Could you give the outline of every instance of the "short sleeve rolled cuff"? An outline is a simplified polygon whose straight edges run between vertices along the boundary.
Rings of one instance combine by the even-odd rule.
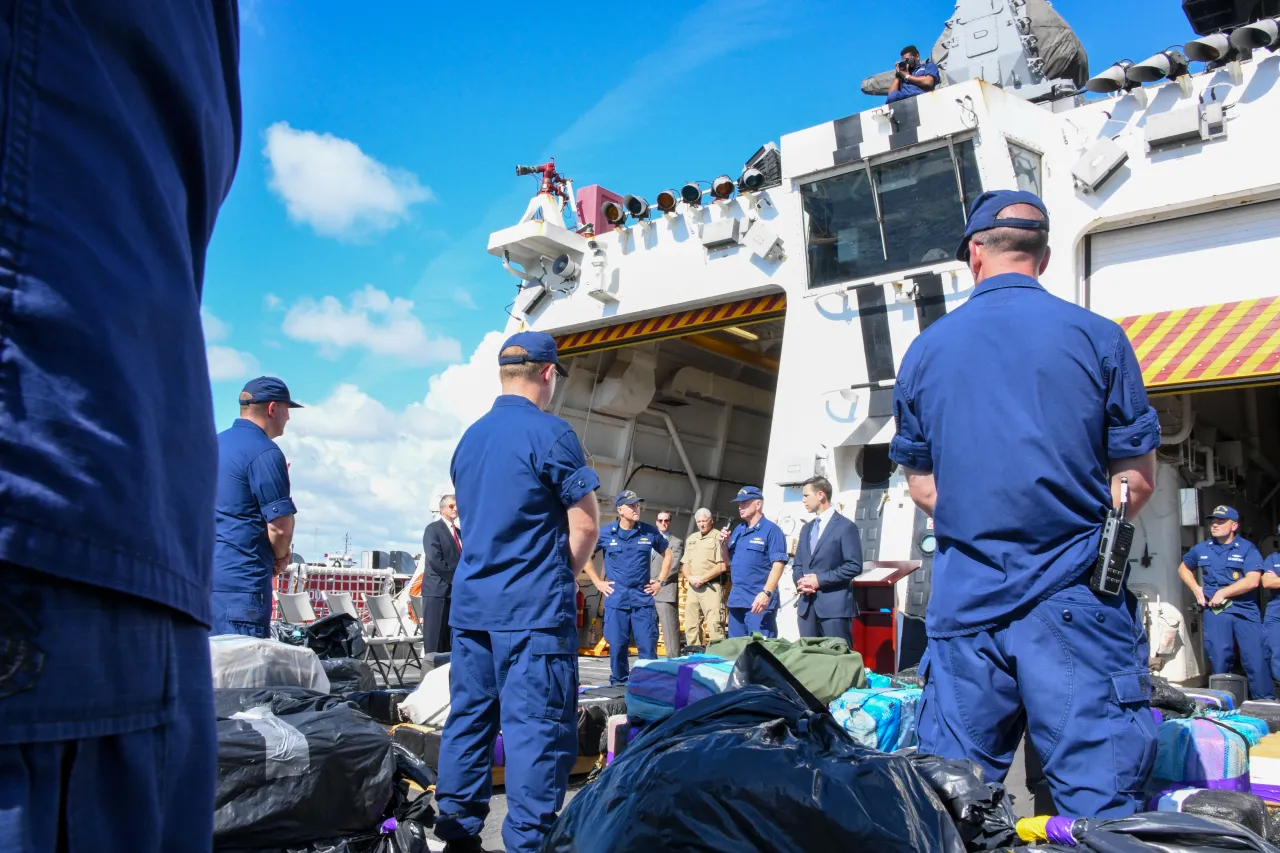
[[[296,506],[291,497],[287,496],[262,507],[263,516],[266,521],[271,522],[283,517],[296,514],[297,512]]]
[[[599,488],[600,482],[596,473],[590,467],[584,466],[572,472],[563,482],[560,487],[560,498],[564,506],[572,506],[592,492]]]
[[[780,562],[785,563],[791,558],[786,549],[786,541],[781,529],[775,526],[770,532],[767,541],[770,563]]]
[[[892,461],[906,468],[924,473],[930,473],[934,470],[931,452],[918,417],[915,411],[909,388],[908,365],[904,363],[903,369],[894,389],[893,408],[896,431],[890,443],[889,454]]]
[[[1159,447],[1161,443],[1161,429],[1156,410],[1148,406],[1147,411],[1131,424],[1109,426],[1107,432],[1108,458],[1113,459],[1123,459],[1143,456]]]

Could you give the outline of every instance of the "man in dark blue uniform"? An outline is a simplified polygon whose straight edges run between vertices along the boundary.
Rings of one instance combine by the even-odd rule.
[[[1235,668],[1237,647],[1248,680],[1250,697],[1257,699],[1275,699],[1275,694],[1269,667],[1257,590],[1261,583],[1263,564],[1258,549],[1250,542],[1238,536],[1239,514],[1233,507],[1218,505],[1210,516],[1211,538],[1195,545],[1184,556],[1178,570],[1181,578],[1203,609],[1203,634],[1206,657],[1212,674],[1230,673]],[[1195,572],[1198,568],[1201,578],[1198,583]]]
[[[602,529],[595,550],[604,550],[605,580],[601,579],[589,562],[586,568],[587,575],[604,597],[604,636],[610,647],[611,685],[624,685],[628,680],[630,638],[634,635],[640,659],[657,658],[658,622],[654,596],[660,591],[671,571],[672,559],[667,540],[656,527],[641,521],[638,506],[641,500],[635,492],[624,489],[614,500],[619,520]],[[650,581],[650,556],[655,551],[664,556],[658,580]]]
[[[291,400],[289,390],[279,378],[263,376],[247,382],[239,396],[240,416],[231,427],[218,435],[218,468],[214,562],[212,634],[239,634],[256,637],[268,637],[273,600],[272,581],[288,565],[295,524],[296,507],[291,497],[288,469],[284,454],[274,440],[283,434],[292,409],[302,407]]]
[[[1280,593],[1276,593],[1280,588],[1280,551],[1274,551],[1263,560],[1262,569],[1261,585],[1268,590],[1271,596],[1267,603],[1263,628],[1266,649],[1273,681],[1280,681]],[[1280,533],[1280,526],[1276,532]]]
[[[738,526],[730,533],[727,529],[720,532],[724,561],[730,572],[732,587],[728,600],[728,638],[742,637],[757,632],[766,637],[775,637],[777,633],[776,617],[778,605],[776,590],[788,557],[785,536],[775,523],[764,517],[762,493],[758,487],[749,486],[741,488],[734,499],[744,524]]]
[[[64,0],[58,3],[5,3],[0,22],[0,60],[4,82],[0,147],[0,823],[0,849],[10,853],[150,853],[211,850],[216,752],[208,635],[216,457],[210,387],[199,314],[207,246],[236,167],[240,136],[237,7],[231,0],[158,4],[150,0]]]
[[[1117,323],[1049,294],[1036,280],[1048,265],[1049,216],[1039,197],[1027,192],[996,191],[975,199],[957,257],[969,265],[976,285],[967,302],[922,332],[903,357],[893,393],[897,429],[889,455],[905,469],[911,496],[934,519],[938,544],[926,621],[929,644],[919,669],[926,686],[918,714],[920,750],[947,757],[973,759],[991,781],[1003,780],[1026,726],[1041,759],[1057,809],[1067,816],[1120,816],[1137,810],[1155,756],[1156,736],[1149,705],[1148,647],[1134,596],[1094,593],[1089,584],[1108,510],[1119,498],[1121,476],[1128,479],[1131,517],[1139,512],[1152,494],[1160,428],[1130,342]]]
[[[914,46],[908,46],[901,51],[900,60],[895,67],[895,79],[891,84],[886,103],[892,103],[917,96],[934,90],[940,81],[940,72],[937,65],[931,59],[921,63],[919,50]]]
[[[577,575],[590,560],[599,536],[598,478],[586,462],[580,442],[568,423],[543,411],[553,397],[558,376],[568,375],[558,360],[554,339],[541,332],[521,332],[506,340],[499,357],[502,392],[490,410],[465,432],[452,458],[451,477],[467,542],[454,576],[450,623],[454,631],[450,673],[451,711],[443,731],[436,798],[440,813],[435,829],[449,851],[480,851],[479,835],[490,807],[492,750],[500,729],[503,737],[508,815],[502,831],[507,851],[536,851],[564,800],[569,772],[577,756],[576,699],[578,686],[576,610]]]

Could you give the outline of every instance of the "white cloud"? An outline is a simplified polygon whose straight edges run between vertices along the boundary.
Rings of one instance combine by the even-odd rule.
[[[260,368],[257,360],[252,354],[221,345],[207,346],[206,353],[210,377],[213,382],[246,379],[258,373]]]
[[[464,308],[473,309],[477,309],[478,307],[469,291],[460,287],[455,287],[452,294],[453,301]]]
[[[293,129],[287,122],[277,122],[266,129],[264,153],[269,165],[269,187],[284,200],[291,219],[310,225],[318,234],[347,239],[355,239],[392,228],[408,218],[410,209],[414,204],[432,199],[432,193],[412,172],[387,166],[364,153],[355,143],[332,135]]]
[[[368,285],[351,295],[348,307],[331,295],[318,300],[303,298],[290,307],[284,318],[283,331],[289,338],[318,345],[323,356],[333,358],[350,349],[362,349],[374,354],[393,357],[409,364],[418,365],[461,360],[461,348],[458,341],[448,337],[431,335],[412,311],[414,302],[403,298],[390,296],[384,291]]]
[[[230,334],[230,325],[215,316],[202,306],[200,314],[202,327],[207,342],[224,340]]]
[[[201,322],[206,344],[206,355],[211,382],[228,381],[246,378],[257,373],[259,369],[259,363],[252,354],[224,345],[215,345],[214,342],[223,341],[230,335],[231,326],[202,307],[201,312]]]
[[[326,400],[295,411],[280,443],[289,460],[293,494],[298,510],[296,549],[309,560],[317,546],[320,552],[337,549],[345,533],[351,533],[356,548],[421,552],[421,530],[431,519],[440,494],[449,488],[449,466],[456,443],[466,428],[489,409],[499,390],[496,361],[503,334],[491,331],[466,363],[452,365],[430,379],[424,399],[394,412],[349,383],[338,386]]]
[[[264,308],[269,311],[280,310],[283,306],[283,300],[278,296],[271,293],[264,294],[263,300]]]

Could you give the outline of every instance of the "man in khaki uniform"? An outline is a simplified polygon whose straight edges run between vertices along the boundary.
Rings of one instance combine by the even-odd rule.
[[[694,514],[698,531],[687,538],[682,559],[682,570],[688,582],[688,588],[685,612],[685,640],[687,645],[705,645],[725,638],[721,576],[726,568],[710,511],[702,507]]]

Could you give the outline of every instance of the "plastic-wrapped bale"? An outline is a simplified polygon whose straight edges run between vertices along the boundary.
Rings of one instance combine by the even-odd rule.
[[[218,764],[214,819],[214,846],[241,846],[298,845],[365,832],[379,821],[392,797],[396,764],[390,738],[381,726],[343,700],[319,710],[297,709],[297,698],[285,697],[267,704],[238,711],[217,722]]]
[[[916,710],[923,692],[920,687],[882,689],[851,689],[831,703],[830,710],[836,721],[858,742],[866,746],[889,752],[916,745]]]
[[[1264,720],[1253,717],[1237,711],[1232,712],[1210,711],[1200,713],[1203,718],[1213,720],[1236,731],[1245,736],[1251,746],[1255,745],[1270,734],[1269,724]]]
[[[399,706],[413,692],[408,689],[375,689],[366,691],[357,691],[346,694],[345,698],[376,721],[386,726],[393,726],[402,722],[399,712]]]
[[[1210,789],[1248,791],[1250,787],[1248,768],[1249,735],[1215,720],[1203,718],[1168,720],[1157,727],[1158,739],[1156,758],[1148,787],[1148,795],[1155,796],[1189,787]]]
[[[1210,674],[1208,681],[1208,689],[1212,691],[1227,693],[1231,695],[1236,708],[1242,705],[1249,698],[1248,682],[1245,676],[1232,673]]]
[[[1266,722],[1271,733],[1280,732],[1280,702],[1273,700],[1251,700],[1242,704],[1239,710],[1242,714],[1262,720]]]
[[[1204,689],[1176,688],[1182,693],[1193,700],[1198,706],[1197,710],[1215,710],[1228,711],[1235,710],[1235,699],[1233,695],[1227,692]]]
[[[1230,820],[1178,812],[1149,812],[1118,819],[1075,819],[1060,817],[1041,817],[1018,820],[1018,835],[1027,841],[1047,840],[1057,846],[1035,846],[1034,851],[1068,849],[1073,848],[1084,853],[1134,853],[1147,850],[1164,853],[1210,853],[1221,850],[1276,853],[1277,848],[1253,831]]]
[[[958,853],[965,849],[958,831],[942,803],[905,756],[880,753],[857,744],[828,714],[814,713],[796,693],[751,685],[705,699],[678,712],[659,725],[649,728],[591,785],[579,792],[562,813],[542,845],[542,853],[650,853],[657,850],[721,850],[736,853],[827,853],[834,850],[923,851]]]
[[[720,657],[705,655],[693,655],[671,659],[652,659],[640,660],[630,674],[626,688],[627,713],[634,719],[648,723],[661,721],[687,705],[725,690],[734,665]]]
[[[334,658],[322,659],[321,664],[330,682],[330,694],[342,696],[359,691],[371,691],[377,688],[376,678],[371,668],[365,663],[356,658]]]
[[[1266,803],[1257,795],[1236,791],[1188,788],[1164,794],[1152,806],[1151,811],[1168,812],[1179,812],[1229,820],[1241,825],[1266,838],[1270,827],[1270,818]]]
[[[313,651],[272,640],[233,635],[210,637],[213,688],[247,688],[298,687],[327,694],[330,690],[329,680],[319,659]]]
[[[607,728],[609,717],[626,713],[625,688],[593,688],[580,693],[578,697],[578,739],[580,756],[597,756],[607,752]]]
[[[394,743],[403,745],[406,749],[423,761],[432,769],[438,769],[442,729],[406,723],[392,727],[390,734]]]
[[[1280,733],[1268,735],[1251,750],[1249,765],[1250,790],[1265,801],[1274,804],[1280,804]]]

